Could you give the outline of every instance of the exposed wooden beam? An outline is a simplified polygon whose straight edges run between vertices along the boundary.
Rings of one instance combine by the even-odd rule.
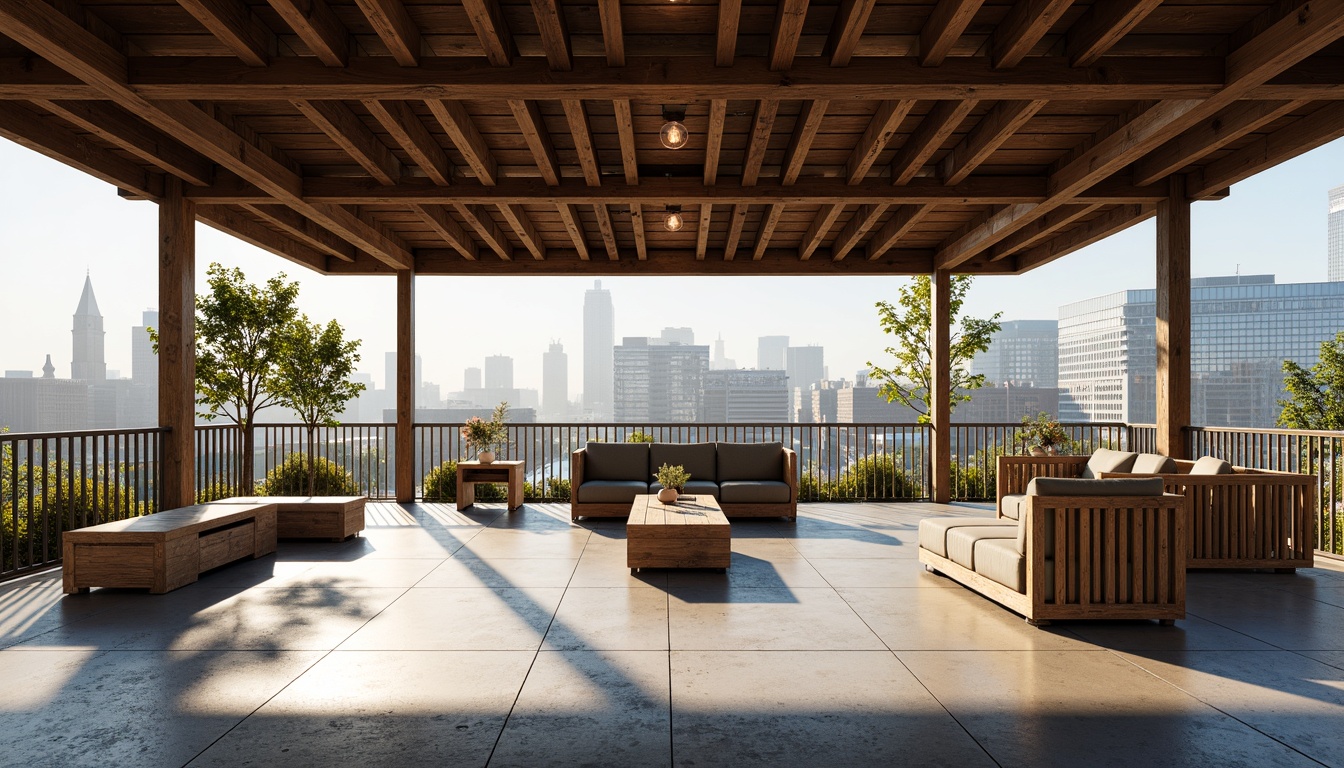
[[[426,102],[431,112],[482,184],[489,186],[496,184],[498,171],[496,160],[470,115],[460,101],[431,99]]]
[[[786,71],[791,68],[803,29],[809,4],[809,0],[780,0],[776,5],[776,14],[769,49],[769,65],[771,71]]]
[[[959,184],[1030,120],[1047,102],[1043,100],[1031,101],[1007,101],[996,104],[949,154],[942,162],[941,175],[947,184]]]
[[[829,57],[831,67],[841,67],[849,65],[869,18],[876,0],[841,0],[840,6],[836,14],[822,55]]]
[[[1225,79],[1229,88],[1236,84],[1263,83],[1310,54],[1344,37],[1344,0],[1317,0],[1301,4],[1245,43],[1229,53],[1226,59]]]
[[[397,63],[403,66],[417,66],[420,60],[421,50],[421,35],[419,29],[410,17],[402,0],[355,0],[356,4],[366,17]]]
[[[734,62],[740,18],[741,0],[720,0],[719,4],[716,40],[716,49],[715,64],[719,67],[732,67]]]
[[[1109,2],[1094,3],[1070,28],[1066,36],[1065,54],[1073,66],[1090,66],[1098,60],[1146,17],[1161,4],[1161,0],[1113,0]]]
[[[267,0],[272,8],[324,65],[331,67],[345,67],[349,59],[349,33],[324,0]]]
[[[762,259],[785,207],[781,204],[776,204],[768,207],[759,230],[752,258],[758,261]]]
[[[213,179],[213,164],[196,152],[154,127],[144,122],[117,106],[103,102],[77,101],[35,101],[35,105],[145,161],[192,184],[209,185]]]
[[[285,205],[243,205],[243,209],[305,245],[347,262],[354,262],[356,255],[355,249],[345,240],[334,235],[305,216],[286,206]],[[223,208],[223,206],[198,205],[198,210],[205,210]]]
[[[1106,214],[1068,231],[1015,257],[1015,271],[1021,273],[1058,259],[1110,236],[1152,216],[1155,209],[1150,205],[1127,205],[1119,206]]]
[[[1171,195],[1157,207],[1156,279],[1155,283],[1156,389],[1156,450],[1164,455],[1179,459],[1189,459],[1185,430],[1191,423],[1191,249],[1190,202],[1185,192],[1183,176],[1169,178]]]
[[[196,206],[195,218],[208,226],[282,258],[310,269],[324,273],[328,270],[328,256],[254,220],[247,218],[239,212],[224,206],[206,206]]]
[[[619,261],[619,249],[609,211],[605,204],[598,203],[593,206],[600,233],[610,261]]]
[[[712,224],[712,214],[713,208],[712,204],[706,203],[700,203],[700,209],[699,222],[697,231],[696,252],[696,259],[700,261],[705,260],[708,246],[708,240]]]
[[[535,101],[509,100],[508,103],[537,165],[542,179],[549,185],[557,185],[560,181],[560,169],[551,138]]]
[[[998,69],[1009,69],[1017,66],[1049,31],[1069,7],[1073,0],[1017,0],[1013,7],[995,30],[990,42],[991,56],[994,67]]]
[[[919,62],[925,67],[940,66],[985,0],[938,0],[937,4],[922,28],[920,34]]]
[[[242,0],[177,0],[178,4],[195,18],[214,36],[246,64],[258,67],[267,65],[275,52],[276,40],[274,35],[252,12],[249,6]]]
[[[514,257],[514,249],[511,243],[490,214],[488,207],[481,205],[455,205],[455,209],[467,224],[481,239],[488,246],[503,260],[512,261]]]
[[[1344,136],[1344,103],[1334,102],[1293,123],[1258,139],[1250,144],[1216,160],[1188,175],[1187,180],[1187,193],[1194,199],[1204,198],[1277,164]]]
[[[808,260],[818,247],[827,237],[835,221],[844,210],[844,205],[840,203],[822,205],[805,234],[799,248],[799,260]]]
[[[1306,102],[1297,101],[1283,102],[1278,101],[1260,102],[1243,101],[1237,102],[1165,143],[1136,162],[1134,166],[1134,178],[1148,184],[1159,181],[1249,133],[1305,106]]]
[[[530,0],[548,62],[554,71],[568,71],[572,69],[573,58],[567,25],[560,0]]]
[[[546,247],[542,238],[521,205],[512,205],[507,204],[497,206],[505,219],[524,245],[536,260],[544,260],[546,256]]]
[[[0,136],[41,154],[76,168],[99,179],[151,199],[158,199],[163,193],[163,176],[151,173],[141,166],[95,144],[87,138],[58,124],[54,119],[44,119],[31,109],[21,104],[7,104],[0,112]]]
[[[407,102],[366,100],[362,103],[365,107],[431,180],[440,185],[451,184],[451,166],[447,155]]]
[[[1092,214],[1103,206],[1096,204],[1079,204],[1077,205],[1064,205],[1039,218],[996,244],[990,250],[989,261],[1000,261],[1022,250],[1033,247],[1040,242],[1052,236],[1059,231]]]
[[[704,185],[709,186],[716,184],[726,117],[727,100],[716,99],[711,101],[706,142],[706,150],[704,164]]]
[[[749,206],[744,204],[733,205],[730,217],[723,258],[727,261],[732,261],[740,242],[746,218],[749,211]]]
[[[613,100],[614,112],[621,152],[622,161],[626,183],[630,185],[638,184],[638,167],[636,146],[630,100],[626,99]]]
[[[597,158],[589,119],[581,100],[563,100],[562,104],[571,132],[580,164],[585,180],[589,186],[601,186],[600,164]]]
[[[631,217],[632,229],[635,241],[636,247],[637,258],[642,261],[647,260],[647,251],[645,226],[642,208],[639,203],[630,203],[629,208]]]
[[[804,166],[808,152],[816,136],[829,104],[828,100],[815,100],[804,102],[784,157],[781,172],[782,184],[789,185],[795,183]]]
[[[944,143],[957,129],[979,102],[972,99],[938,101],[898,151],[891,165],[891,176],[894,184],[903,185],[913,179]]]
[[[887,209],[887,205],[861,205],[856,209],[851,218],[836,237],[832,245],[832,259],[837,261],[845,258],[847,254],[862,242],[864,238],[878,222]]]
[[[587,278],[611,275],[615,276],[732,275],[758,278],[763,275],[832,276],[890,276],[926,273],[931,269],[932,257],[930,249],[910,249],[892,250],[876,261],[865,259],[847,259],[836,262],[830,259],[799,260],[792,248],[770,248],[761,261],[742,259],[727,261],[720,259],[696,260],[691,251],[650,249],[648,261],[583,261],[572,251],[553,249],[545,261],[508,262],[492,259],[471,262],[446,249],[422,249],[417,251],[417,274],[454,275],[506,275],[553,276],[576,275]],[[347,265],[338,263],[331,266],[331,274],[359,274],[386,273],[375,264]],[[1008,274],[1011,265],[977,265],[972,270],[978,274]]]
[[[778,109],[778,101],[766,100],[758,103],[752,126],[748,145],[744,156],[742,174],[742,186],[752,186],[756,184],[767,151]]]
[[[464,258],[473,261],[479,259],[479,247],[473,238],[454,220],[446,207],[439,205],[412,205],[411,209],[437,234]]]
[[[608,66],[619,67],[625,66],[625,50],[620,0],[598,0],[599,11],[607,62]]]
[[[566,204],[558,204],[557,206],[561,219],[578,254],[581,259],[587,261],[590,257],[587,241],[577,209],[574,205]]]
[[[881,102],[874,116],[852,152],[846,164],[845,173],[848,183],[856,185],[863,181],[868,171],[883,151],[905,117],[914,105],[913,101],[886,100]]]
[[[512,65],[516,50],[511,34],[496,0],[462,0],[463,7],[476,34],[489,63],[497,67]]]
[[[930,213],[937,207],[930,204],[895,206],[887,222],[870,238],[866,249],[869,260],[877,259],[896,246],[899,241]]]
[[[353,111],[342,102],[330,101],[295,101],[294,106],[376,180],[385,185],[395,184],[401,177],[402,170],[400,162],[386,145],[373,134]]]

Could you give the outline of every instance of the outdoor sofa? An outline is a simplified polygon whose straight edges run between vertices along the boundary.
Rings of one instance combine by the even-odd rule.
[[[704,494],[714,497],[727,517],[797,517],[797,453],[777,442],[761,443],[607,443],[591,442],[571,455],[571,515],[576,520],[582,517],[628,517],[635,495],[656,493],[662,488],[652,476],[662,464],[683,466],[691,476],[683,492],[688,495]]]

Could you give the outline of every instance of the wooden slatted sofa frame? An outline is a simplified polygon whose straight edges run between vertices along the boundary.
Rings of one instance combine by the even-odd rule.
[[[1186,568],[1209,569],[1273,569],[1280,572],[1314,566],[1317,513],[1316,476],[1232,466],[1227,474],[1189,474],[1196,462],[1175,460],[1176,473],[1138,474],[1127,472],[1102,472],[1098,477],[1113,478],[1148,476],[1162,477],[1166,492],[1184,495],[1186,501],[1187,527]],[[1054,457],[1000,456],[998,463],[998,515],[1004,517],[1003,497],[1024,492],[1030,480],[1036,477],[1078,477],[1089,460],[1089,456],[1058,456]]]

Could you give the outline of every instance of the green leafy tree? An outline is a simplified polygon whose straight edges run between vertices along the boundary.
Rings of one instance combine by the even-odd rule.
[[[339,425],[336,417],[350,400],[358,396],[366,386],[349,380],[359,359],[360,340],[345,340],[343,328],[334,319],[325,326],[310,322],[306,314],[287,324],[280,335],[282,353],[278,356],[274,396],[277,402],[295,411],[306,428],[308,440],[308,494],[313,496],[316,481],[315,442],[318,427]]]
[[[902,288],[896,305],[883,301],[876,304],[882,331],[896,337],[896,343],[884,351],[895,358],[895,364],[887,369],[868,362],[873,377],[882,382],[879,394],[889,402],[899,402],[920,414],[919,423],[930,422],[933,340],[931,332],[931,305],[932,281],[929,275],[921,275]],[[971,399],[969,395],[959,393],[984,386],[984,375],[971,375],[966,367],[974,355],[988,350],[994,333],[1000,329],[999,312],[987,320],[958,315],[973,279],[970,275],[953,275],[950,279],[949,311],[954,327],[949,344],[950,361],[950,408]]]
[[[1277,401],[1282,408],[1278,421],[1281,426],[1296,429],[1325,430],[1344,430],[1344,331],[1340,331],[1333,340],[1322,342],[1318,362],[1309,369],[1305,369],[1294,361],[1284,360],[1282,368],[1285,375],[1284,384],[1290,399]]]

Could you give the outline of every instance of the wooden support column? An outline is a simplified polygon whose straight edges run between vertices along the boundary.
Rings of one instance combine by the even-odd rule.
[[[195,341],[194,337],[195,261],[195,203],[183,197],[183,182],[174,176],[165,175],[163,198],[159,205],[159,292],[158,405],[160,426],[169,430],[162,438],[160,458],[160,509],[170,509],[192,505],[195,501],[195,444],[194,431],[195,409]]]
[[[1191,415],[1191,266],[1190,203],[1186,195],[1184,176],[1174,175],[1168,179],[1168,197],[1157,205],[1156,320],[1156,448],[1159,453],[1179,459],[1189,458],[1183,428],[1189,424]]]
[[[940,270],[933,273],[930,310],[931,334],[931,378],[930,417],[932,428],[932,500],[936,503],[949,503],[951,496],[951,409],[950,334],[951,320],[950,311],[951,273]]]
[[[415,408],[414,343],[414,271],[401,269],[397,274],[396,408],[395,455],[395,498],[400,503],[414,502],[414,451],[413,428]]]

